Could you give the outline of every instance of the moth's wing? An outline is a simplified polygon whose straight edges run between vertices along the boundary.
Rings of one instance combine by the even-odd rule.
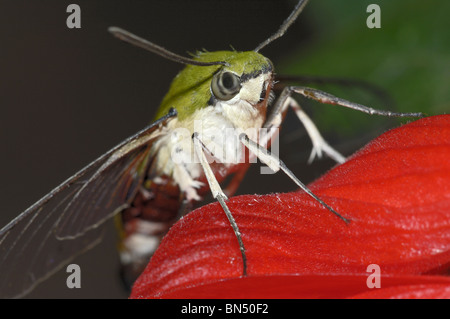
[[[150,162],[150,148],[155,137],[151,134],[164,122],[177,114],[173,111],[115,147],[64,182],[13,220],[0,231],[0,298],[6,298],[23,296],[77,255],[95,246],[101,239],[104,222],[127,206],[137,190],[143,179],[146,167]]]
[[[90,176],[85,178],[81,181],[77,182],[77,191],[72,193],[70,200],[66,201],[65,207],[61,210],[57,220],[53,228],[56,238],[60,240],[72,240],[84,235],[87,232],[98,227],[117,213],[128,207],[130,202],[134,197],[141,184],[150,160],[151,145],[154,139],[148,140],[146,137],[143,141],[137,140],[139,146],[133,145],[125,145],[122,149],[118,150],[119,154],[114,153]]]

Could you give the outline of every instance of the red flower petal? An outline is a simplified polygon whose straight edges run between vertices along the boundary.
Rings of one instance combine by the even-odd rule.
[[[230,288],[225,295],[211,289],[207,297],[234,298],[245,292],[242,296],[263,295],[264,280],[280,283],[286,293],[279,296],[294,298],[313,296],[334,297],[326,293],[332,284],[319,281],[315,284],[324,291],[320,294],[289,294],[297,285],[309,283],[316,277],[344,275],[347,284],[365,288],[346,293],[342,287],[331,290],[336,298],[366,291],[367,266],[374,263],[380,266],[382,279],[389,274],[408,274],[441,273],[448,270],[450,263],[450,116],[444,115],[422,119],[388,132],[376,139],[342,165],[338,166],[309,186],[315,194],[352,221],[348,226],[301,191],[285,194],[234,196],[228,204],[241,230],[248,260],[248,278],[233,279],[237,282],[230,286],[230,279],[239,278],[242,272],[242,261],[237,241],[225,215],[217,203],[205,206],[191,213],[174,225],[151,260],[147,268],[135,284],[131,297],[138,298],[181,296],[187,288],[203,291],[205,284],[227,284]],[[260,277],[272,275],[256,284]],[[283,277],[272,277],[279,274],[295,276]],[[359,283],[351,283],[350,277]]]
[[[226,299],[231,297],[235,299],[275,299],[338,298],[362,298],[366,299],[395,298],[450,298],[450,278],[438,276],[384,276],[381,282],[381,289],[368,288],[366,284],[367,275],[257,275],[243,278],[235,278],[182,288],[166,292],[160,297],[174,299],[205,299],[213,297]]]
[[[372,289],[369,291],[357,294],[351,297],[355,299],[430,299],[450,299],[450,278],[446,277],[434,277],[419,276],[415,277],[411,277],[409,283],[405,282],[400,282],[386,288],[384,286],[380,289]],[[426,282],[428,279],[433,279],[437,282]],[[395,276],[391,279],[397,279]]]

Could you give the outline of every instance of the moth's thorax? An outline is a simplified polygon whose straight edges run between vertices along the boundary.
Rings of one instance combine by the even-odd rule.
[[[179,170],[184,170],[194,181],[204,175],[194,150],[192,139],[193,132],[197,132],[200,139],[207,149],[206,156],[218,163],[222,163],[225,168],[243,162],[243,147],[239,142],[239,134],[244,132],[257,139],[257,130],[261,127],[265,117],[263,113],[255,110],[251,110],[251,105],[244,101],[240,101],[233,105],[241,111],[230,110],[228,105],[209,107],[196,111],[192,117],[184,121],[179,121],[175,118],[165,129],[167,133],[161,136],[154,146],[156,159],[155,166],[157,174],[171,176],[178,180],[187,178],[187,176],[181,177]],[[233,120],[227,117],[226,113],[232,113]],[[250,126],[249,122],[255,124]]]

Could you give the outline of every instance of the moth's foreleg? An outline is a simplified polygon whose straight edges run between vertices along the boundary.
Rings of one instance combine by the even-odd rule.
[[[246,276],[247,274],[247,260],[245,251],[245,247],[243,243],[240,231],[238,226],[228,207],[225,202],[228,199],[219,184],[206,158],[204,151],[205,146],[199,138],[198,133],[193,133],[192,137],[195,152],[200,162],[214,198],[217,199],[225,213],[232,227],[239,244],[243,262],[243,275]]]

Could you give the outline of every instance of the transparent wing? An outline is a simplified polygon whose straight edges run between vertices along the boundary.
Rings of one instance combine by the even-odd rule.
[[[96,228],[108,219],[128,206],[129,200],[132,200],[144,177],[145,169],[148,165],[151,145],[152,141],[145,140],[142,146],[131,150],[125,149],[118,159],[114,154],[103,163],[91,176],[87,176],[83,181],[79,181],[74,185],[77,189],[66,203],[65,207],[61,210],[53,229],[56,237],[60,240],[72,240],[84,235],[88,231]]]
[[[152,134],[163,122],[176,115],[176,111],[172,110],[167,115],[121,143],[84,168],[64,182],[13,220],[0,231],[0,298],[20,297],[32,290],[36,285],[47,278],[75,256],[95,246],[101,239],[104,222],[109,218],[126,207],[138,189],[144,177],[145,169],[150,163],[150,147],[155,138]]]

